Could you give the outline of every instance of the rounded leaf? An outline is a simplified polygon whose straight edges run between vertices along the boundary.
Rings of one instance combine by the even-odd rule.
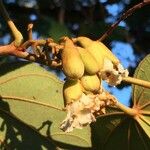
[[[87,148],[91,147],[90,138],[90,129],[91,128],[87,127],[82,130],[76,130],[71,133],[65,133],[59,129],[60,124],[65,117],[66,113],[62,110],[64,106],[62,90],[63,88],[63,83],[56,77],[52,74],[48,72],[38,65],[36,64],[24,62],[20,62],[18,63],[4,64],[0,66],[0,94],[1,98],[0,105],[0,140],[3,144],[2,147],[13,149],[17,148],[22,149],[56,149],[60,147],[70,149],[78,149]]]

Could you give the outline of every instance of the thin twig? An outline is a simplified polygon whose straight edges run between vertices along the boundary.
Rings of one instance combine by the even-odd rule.
[[[28,24],[28,30],[27,28],[28,34],[29,41],[30,40],[32,40],[32,32],[33,24]]]
[[[97,40],[100,41],[104,41],[108,36],[112,34],[113,31],[118,25],[122,20],[124,20],[131,15],[132,15],[133,12],[145,6],[145,5],[149,5],[150,4],[150,0],[146,0],[142,2],[135,5],[124,13],[123,14],[115,23],[111,25],[109,29],[100,37],[101,38]]]
[[[28,38],[30,42],[33,41],[32,31],[33,27],[33,26],[32,22],[31,24],[28,24],[28,30],[27,28],[28,34]],[[37,49],[37,42],[36,42],[34,43],[33,43],[30,45],[32,48],[34,54],[38,57],[40,57],[40,54],[38,50]]]
[[[8,13],[3,4],[2,0],[0,0],[0,10],[2,15],[6,21],[11,20]]]
[[[39,46],[45,45],[46,41],[47,40],[42,39],[38,39],[36,40],[29,40],[24,42],[21,46],[22,47],[25,49],[26,49],[31,46],[33,46],[31,45],[36,43],[36,45],[41,45]]]
[[[20,47],[17,47],[12,43],[7,45],[1,46],[0,47],[0,55],[11,55],[16,56],[22,58],[26,58],[28,55],[28,53],[23,51],[25,50],[24,49]]]
[[[36,62],[41,64],[49,66],[51,68],[59,68],[60,70],[61,66],[61,62],[58,63],[54,60],[53,59],[50,65],[48,61],[48,60],[38,57],[34,54],[29,53],[24,51],[25,50],[21,47],[17,47],[13,44],[9,44],[9,45],[0,46],[0,55],[11,55],[16,56],[16,57],[25,59],[32,62]]]
[[[46,41],[46,43],[43,48],[43,52],[44,52],[49,65],[51,65],[52,61],[51,61],[49,49],[48,45],[48,41]]]
[[[2,0],[0,0],[0,10],[2,15],[6,21],[9,27],[12,32],[13,35],[15,39],[14,41],[14,45],[17,47],[21,45],[23,41],[23,37],[21,33],[16,27],[12,20],[10,18],[8,13],[3,4]]]
[[[62,65],[60,61],[60,63],[55,62],[57,61],[52,61],[50,65],[48,61],[48,60],[40,58],[41,57],[38,57],[34,54],[28,53],[28,56],[24,57],[19,57],[25,59],[32,62],[36,62],[50,67],[51,68],[60,69]]]

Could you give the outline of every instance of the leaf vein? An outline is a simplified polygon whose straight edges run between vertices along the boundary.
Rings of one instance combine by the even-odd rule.
[[[141,134],[141,133],[138,127],[136,121],[134,124],[138,134],[140,139],[142,142],[146,150],[148,149],[142,135]]]
[[[74,137],[84,141],[88,144],[89,148],[91,146],[89,142],[85,139],[80,137],[81,136],[71,134],[67,134],[67,135],[64,133],[54,133],[56,134],[51,134],[52,137],[54,137],[62,135]]]
[[[61,108],[60,108],[44,103],[35,101],[31,99],[27,98],[18,97],[14,96],[3,96],[5,95],[2,96],[1,94],[0,98],[4,99],[11,100],[19,101],[26,102],[39,105],[51,108],[61,111],[65,111]]]
[[[108,141],[111,136],[116,130],[117,128],[123,124],[123,121],[124,123],[127,117],[126,118],[121,120],[119,124],[118,122],[118,125],[113,128],[108,135],[105,140],[103,144],[106,145]]]
[[[30,74],[25,74],[14,76],[10,78],[3,80],[0,81],[0,85],[4,84],[8,82],[22,77],[29,76],[34,76],[45,77],[51,79],[60,84],[64,82],[62,82],[60,81],[56,79],[56,78],[49,75],[43,74],[41,74],[37,73],[39,74],[32,73],[28,73]]]
[[[150,122],[141,115],[140,114],[139,118],[148,125],[150,126]]]
[[[143,109],[149,105],[150,105],[150,101],[148,101],[148,102],[140,106],[139,109]]]

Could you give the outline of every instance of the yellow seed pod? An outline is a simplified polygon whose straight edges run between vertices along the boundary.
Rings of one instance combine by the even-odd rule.
[[[92,43],[94,41],[92,40],[91,39],[86,37],[80,36],[81,37],[74,38],[72,39],[75,44],[76,42],[76,44],[85,48],[89,47]]]
[[[86,91],[95,92],[99,91],[100,89],[101,84],[101,80],[99,79],[97,75],[84,75],[81,79],[81,84]]]
[[[93,45],[94,44],[97,45],[97,49],[99,49],[103,54],[103,55],[111,61],[113,62],[111,63],[117,64],[121,63],[120,62],[116,56],[106,47],[103,43],[98,41],[94,41]]]
[[[79,81],[80,80],[73,80],[67,79],[64,84],[63,89],[63,94],[65,102],[65,105],[74,101],[78,100],[82,95],[82,87]]]
[[[98,48],[97,50],[97,45],[93,44],[93,42],[95,42],[90,39],[86,37],[78,37],[72,40],[74,41],[74,42],[79,45],[88,50],[89,53],[94,57],[98,64],[99,68],[99,70],[103,68],[103,64],[104,58],[100,50]]]
[[[77,46],[77,49],[80,54],[82,60],[85,68],[85,72],[91,75],[96,74],[99,70],[99,66],[97,62],[93,56],[88,52],[88,50]]]
[[[77,79],[82,77],[84,73],[84,65],[80,56],[79,52],[78,52],[76,47],[72,41],[71,39],[70,41],[70,39],[66,37],[64,43],[64,48],[62,52],[62,61],[63,71],[66,76],[72,79]]]
[[[101,42],[97,41],[94,41],[86,37],[78,37],[72,40],[74,41],[74,42],[82,46],[82,47],[87,49],[96,60],[98,62],[100,70],[101,69],[103,68],[104,59],[107,58],[113,62],[111,63],[118,64],[119,62],[119,61],[115,55]]]

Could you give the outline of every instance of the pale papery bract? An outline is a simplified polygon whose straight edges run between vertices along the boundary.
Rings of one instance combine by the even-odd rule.
[[[103,91],[102,93],[94,95],[90,94],[86,95],[83,93],[81,97],[77,100],[71,103],[67,104],[66,108],[67,112],[67,115],[65,119],[61,124],[60,129],[61,129],[66,132],[70,132],[73,131],[74,128],[82,129],[85,126],[91,123],[96,121],[96,116],[94,115],[101,115],[106,113],[105,108],[106,106],[111,105],[112,105],[112,100],[115,98],[107,92]]]
[[[115,65],[108,59],[104,59],[104,64],[103,68],[100,73],[101,76],[103,80],[105,80],[109,85],[114,86],[115,86],[121,83],[123,77],[127,77],[129,73],[127,69],[124,69],[122,65],[119,63],[120,64],[115,64]]]

